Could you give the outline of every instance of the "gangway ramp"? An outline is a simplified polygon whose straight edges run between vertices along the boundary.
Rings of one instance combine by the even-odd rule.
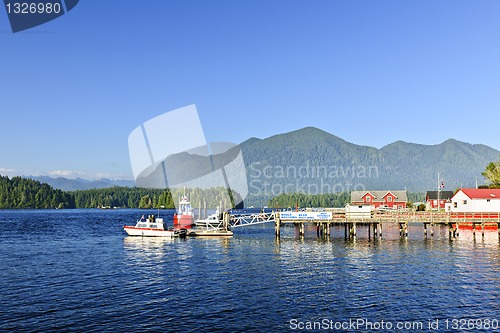
[[[261,213],[249,214],[231,215],[229,222],[230,228],[236,228],[254,225],[262,224],[266,223],[275,222],[275,213],[267,213],[263,212]]]

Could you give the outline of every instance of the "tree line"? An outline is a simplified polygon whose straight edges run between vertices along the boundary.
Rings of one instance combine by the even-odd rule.
[[[282,193],[269,200],[268,207],[287,208],[289,207],[294,208],[298,206],[299,208],[310,207],[343,207],[351,202],[351,193],[345,192],[338,193],[332,193],[315,195],[302,193]],[[422,202],[425,198],[425,193],[415,192],[408,192],[407,194],[409,206],[414,202]]]
[[[35,209],[54,208],[74,208],[75,206],[74,198],[72,195],[57,189],[53,188],[47,184],[32,180],[20,177],[14,177],[10,179],[4,176],[0,176],[0,209],[18,209],[31,208]]]
[[[152,208],[163,207],[169,209],[175,208],[175,204],[184,193],[182,189],[151,189],[132,187],[117,187],[64,192],[59,189],[54,189],[50,185],[34,180],[17,176],[12,178],[0,175],[0,209],[92,208],[112,207],[131,208]],[[343,207],[350,202],[350,193],[342,192],[313,195],[302,193],[282,193],[268,201],[268,207]],[[215,208],[221,205],[226,208],[230,208],[243,201],[241,196],[234,192],[228,192],[226,188],[213,188],[209,189],[190,189],[187,193],[193,207],[202,207]],[[500,188],[500,161],[489,163],[482,174],[486,179],[488,184],[480,187]],[[409,193],[408,198],[410,202],[423,201],[424,193]]]
[[[126,208],[156,208],[161,207],[169,209],[173,209],[180,198],[186,195],[194,208],[201,207],[214,208],[222,205],[227,208],[233,207],[242,200],[240,195],[234,192],[228,193],[227,188],[193,189],[153,189],[133,187],[117,187],[72,191],[64,191],[56,189],[45,183],[22,177],[8,177],[0,175],[0,209],[23,209],[102,208],[111,208],[115,207]]]

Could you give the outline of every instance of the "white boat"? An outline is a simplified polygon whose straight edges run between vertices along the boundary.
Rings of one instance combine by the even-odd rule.
[[[195,220],[195,228],[188,231],[188,236],[232,236],[233,232],[229,228],[228,223],[224,223],[224,219],[219,212],[219,208],[217,208],[216,212],[208,216],[207,218]]]
[[[198,219],[194,221],[194,224],[198,227],[218,228],[222,226],[222,221],[220,218],[219,210],[217,209],[215,213],[208,216],[207,218],[203,219]]]
[[[130,236],[155,237],[185,237],[187,233],[185,229],[175,230],[166,228],[163,218],[156,218],[153,214],[145,218],[144,215],[137,221],[135,226],[124,226],[124,230]]]
[[[231,230],[227,230],[219,228],[214,228],[216,229],[193,229],[189,231],[187,235],[193,237],[207,236],[228,237],[233,236],[233,232]]]

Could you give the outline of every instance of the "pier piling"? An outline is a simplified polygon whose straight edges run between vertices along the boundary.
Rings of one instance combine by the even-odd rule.
[[[277,216],[275,218],[275,235],[278,239],[280,236],[280,225],[281,223],[280,218],[278,213]]]
[[[274,213],[275,223],[275,234],[279,238],[281,224],[293,224],[300,237],[305,237],[305,225],[315,226],[317,238],[331,238],[331,225],[344,227],[344,236],[346,240],[357,237],[357,227],[360,222],[368,228],[368,239],[375,238],[383,238],[383,225],[399,227],[399,231],[400,237],[409,237],[409,228],[410,224],[417,225],[423,224],[424,237],[434,237],[434,228],[437,224],[439,234],[441,227],[446,227],[450,240],[456,238],[460,235],[460,224],[468,226],[472,226],[472,233],[474,237],[479,230],[477,226],[481,225],[481,234],[484,238],[488,229],[492,224],[498,226],[498,236],[500,240],[500,214],[490,215],[480,215],[461,214],[449,215],[449,213],[424,213],[411,215],[399,212],[373,215],[370,219],[365,216],[353,216],[334,212],[329,218],[313,219],[306,217],[302,219],[300,215],[296,217],[287,217],[291,213]],[[282,216],[286,218],[283,221]]]

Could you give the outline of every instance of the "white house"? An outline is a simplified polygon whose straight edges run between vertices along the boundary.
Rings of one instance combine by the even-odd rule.
[[[451,203],[446,204],[446,211],[451,212],[500,212],[500,189],[469,189],[461,188],[451,199]]]

